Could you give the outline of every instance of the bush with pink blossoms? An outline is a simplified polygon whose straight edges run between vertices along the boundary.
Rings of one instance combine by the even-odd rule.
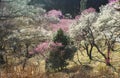
[[[42,43],[38,44],[40,45],[37,45],[36,49],[35,47],[34,50],[29,52],[29,54],[32,54],[30,55],[35,54],[40,54],[41,55],[46,59],[48,56],[45,55],[49,52],[48,51],[55,49],[57,47],[61,47],[63,45],[61,43],[55,42],[51,42],[47,41]]]
[[[50,24],[50,27],[53,32],[57,31],[57,30],[61,29],[66,32],[67,32],[69,27],[74,21],[75,20],[69,19],[65,19],[65,17],[60,10],[52,10],[48,12],[45,14],[45,17],[49,20]]]
[[[71,19],[62,19],[56,24],[51,23],[50,26],[52,28],[52,32],[53,30],[54,32],[60,29],[61,29],[65,32],[67,32],[69,28],[69,26],[75,21]]]
[[[109,0],[109,3],[114,2],[118,2],[120,0]]]
[[[63,46],[62,43],[54,42],[50,42],[50,47],[53,48],[58,47],[62,47]]]
[[[81,16],[82,15],[77,15],[76,17],[75,15],[75,20],[79,20]]]
[[[69,26],[71,26],[75,21],[79,19],[81,15],[76,16],[75,19],[65,19],[63,14],[62,16],[62,12],[58,10],[59,11],[55,10],[53,10],[49,11],[46,15],[48,17],[55,17],[57,21],[58,18],[59,20],[58,21],[54,23],[55,22],[51,22],[50,25],[50,27],[52,30],[54,32],[60,29],[61,29],[65,32],[68,32],[69,28]],[[89,8],[85,10],[80,14],[86,14],[90,13],[95,12],[95,9],[93,8]]]
[[[80,14],[86,14],[91,13],[97,11],[93,8],[89,8],[85,10]]]
[[[54,17],[58,18],[63,17],[63,15],[61,11],[59,10],[51,10],[46,14],[45,15],[45,16],[50,17]]]

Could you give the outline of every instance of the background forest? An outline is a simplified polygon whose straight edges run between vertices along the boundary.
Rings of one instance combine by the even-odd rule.
[[[120,1],[118,0],[68,0],[12,0],[0,0],[0,78],[120,78]]]

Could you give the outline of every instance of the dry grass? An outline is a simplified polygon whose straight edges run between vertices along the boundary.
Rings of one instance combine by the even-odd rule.
[[[31,66],[26,67],[23,71],[23,69],[21,65],[19,66],[13,66],[15,67],[11,66],[6,66],[3,70],[2,68],[1,74],[1,78],[36,78],[36,77],[39,73],[39,77],[41,78],[40,75],[41,77],[42,73],[41,71],[38,72],[36,68],[37,67]]]
[[[92,67],[88,65],[79,66],[75,66],[70,68],[67,70],[65,70],[61,72],[47,73],[43,72],[40,68],[33,65],[32,66],[28,66],[23,70],[22,66],[21,65],[19,66],[13,66],[15,67],[11,66],[8,66],[4,67],[0,73],[0,75],[1,73],[0,78],[119,78],[119,74],[115,72],[113,72],[111,68],[108,67],[103,65],[99,65],[97,69],[95,69]],[[98,71],[95,71],[96,70]]]
[[[91,61],[93,62],[89,63],[89,60],[85,52],[82,53],[85,55],[82,55],[79,51],[79,60],[85,65],[80,65],[79,63],[78,61],[77,54],[75,55],[74,60],[78,65],[77,66],[74,62],[70,62],[70,65],[66,68],[69,68],[61,72],[47,73],[45,73],[45,62],[39,60],[39,63],[37,63],[38,59],[36,61],[35,57],[28,60],[28,62],[32,62],[27,64],[24,70],[23,71],[22,65],[15,66],[11,65],[8,65],[1,67],[0,72],[0,78],[120,78],[120,62],[119,64],[120,60],[120,52],[112,53],[111,54],[112,58],[111,56],[111,62],[114,67],[115,67],[117,72],[114,71],[113,68],[106,66],[105,63],[96,61]],[[102,57],[97,53],[94,53],[95,56],[99,56],[100,57],[96,59],[100,60],[102,59],[98,59]],[[103,59],[102,61],[104,61]]]

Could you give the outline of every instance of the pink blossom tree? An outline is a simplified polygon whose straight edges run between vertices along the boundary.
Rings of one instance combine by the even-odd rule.
[[[90,13],[95,12],[95,9],[93,8],[87,8],[89,9],[85,9],[84,12],[83,10],[81,14],[86,14]]]
[[[69,28],[69,26],[75,21],[71,19],[62,19],[56,24],[51,23],[50,26],[52,28],[52,32],[53,30],[54,32],[58,30],[59,29],[61,29],[65,32],[67,32]]]
[[[45,14],[45,16],[50,17],[62,18],[63,16],[62,12],[59,10],[51,10],[46,13],[48,14]]]
[[[58,20],[56,23],[52,22],[50,22],[50,26],[53,32],[58,31],[56,30],[61,29],[66,32],[67,32],[69,28],[69,24],[70,25],[75,21],[71,19],[65,19],[64,16],[60,10],[52,10],[50,11],[46,14],[45,15],[46,17],[51,18],[52,18],[52,21],[54,16],[54,19]]]
[[[37,45],[38,46],[34,48],[33,51],[31,51],[28,53],[32,55],[35,54],[39,54],[43,56],[43,58],[47,59],[48,55],[47,57],[47,53],[51,50],[53,50],[57,47],[63,46],[61,45],[63,44],[56,42],[51,42],[47,41],[42,43],[41,43]]]
[[[109,0],[109,3],[114,2],[118,2],[120,0]]]
[[[80,15],[76,16],[75,19],[68,19],[64,18],[64,15],[62,15],[62,12],[58,10],[52,10],[48,12],[45,16],[50,17],[54,17],[60,20],[56,23],[51,22],[50,25],[51,30],[54,32],[55,32],[60,29],[61,29],[65,32],[67,32],[69,30],[69,26],[73,24],[76,20],[80,18]],[[80,14],[87,14],[93,12],[95,12],[95,9],[93,8],[89,8],[85,10]]]

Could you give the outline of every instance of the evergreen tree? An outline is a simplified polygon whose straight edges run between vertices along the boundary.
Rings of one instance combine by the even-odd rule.
[[[76,48],[75,47],[70,45],[70,41],[69,37],[65,35],[62,29],[60,29],[56,32],[58,33],[54,36],[53,40],[55,43],[59,42],[57,43],[62,43],[63,46],[56,47],[50,51],[49,57],[48,58],[46,62],[46,67],[49,67],[46,69],[50,70],[48,69],[53,69],[55,71],[63,70],[68,64],[67,60],[71,60],[73,58],[75,51],[76,53]]]
[[[56,32],[58,33],[54,36],[53,40],[54,42],[58,42],[63,43],[61,44],[65,46],[68,45],[70,41],[68,36],[65,35],[62,29],[60,29]]]

